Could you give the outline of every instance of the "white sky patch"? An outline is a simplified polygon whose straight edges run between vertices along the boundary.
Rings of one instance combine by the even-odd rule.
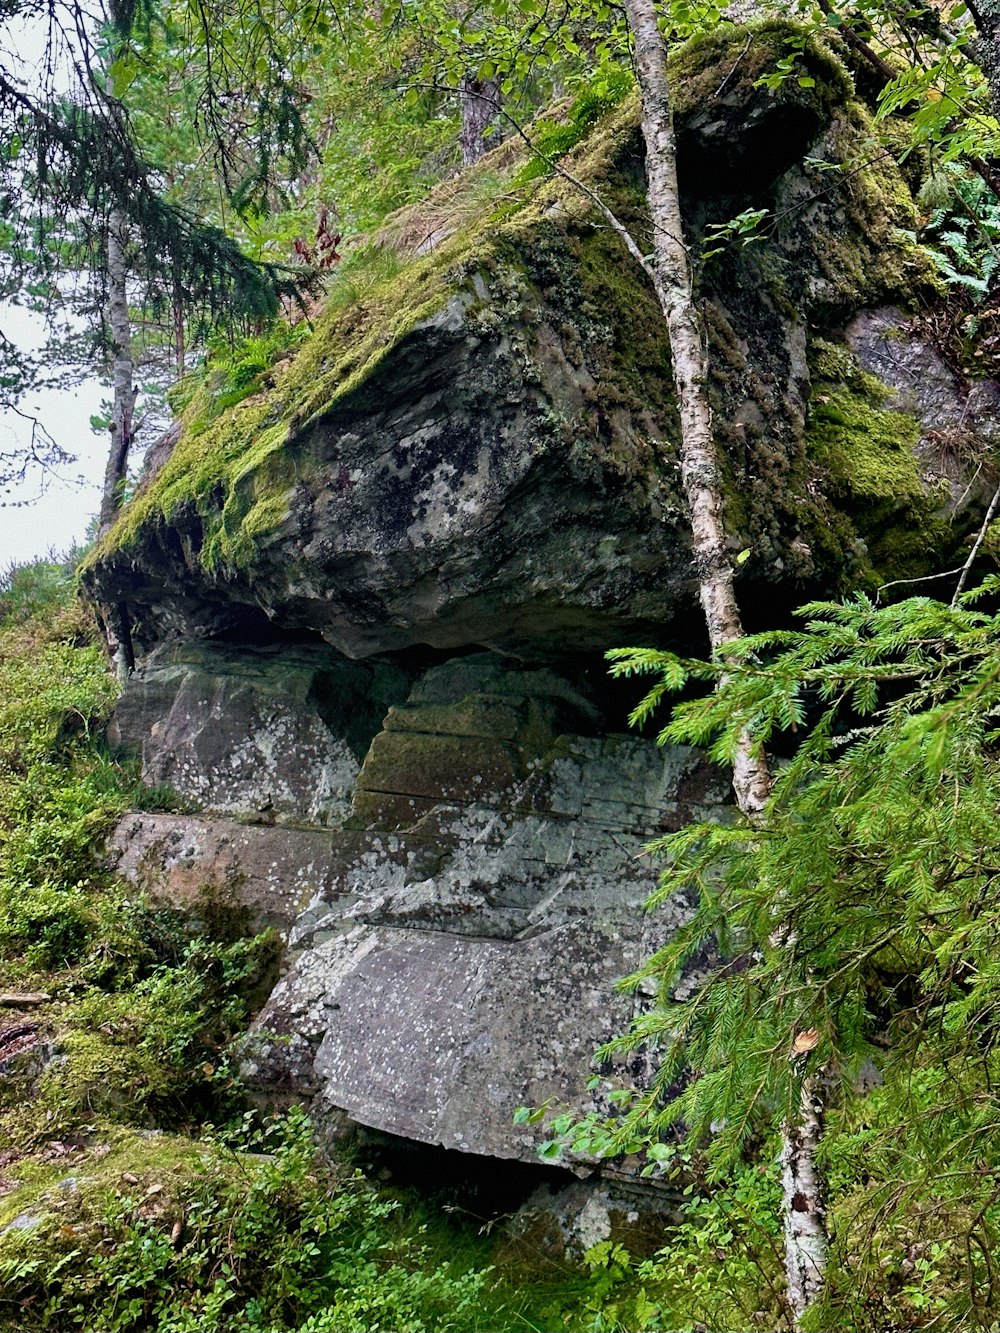
[[[48,470],[32,469],[22,483],[0,494],[0,566],[46,554],[51,548],[61,551],[84,539],[89,521],[99,506],[108,436],[92,432],[89,418],[98,412],[108,391],[95,376],[78,383],[30,391],[18,405],[22,413],[34,417],[73,461]],[[0,307],[0,329],[28,355],[40,350],[47,339],[44,317],[8,304]],[[0,416],[0,453],[29,448],[32,423],[16,413],[7,412]]]
[[[63,550],[84,539],[89,522],[98,509],[108,442],[107,434],[95,434],[88,423],[108,394],[97,375],[81,378],[77,368],[68,368],[65,387],[32,390],[18,405],[23,414],[37,418],[40,425],[73,460],[52,470],[33,469],[20,485],[0,494],[0,566]],[[0,40],[8,61],[19,65],[18,73],[26,86],[43,82],[49,25],[41,20],[26,22],[13,18],[2,25]],[[30,356],[40,352],[48,338],[44,317],[20,306],[0,302],[0,329],[20,350]],[[0,414],[0,453],[29,447],[32,423],[12,411]],[[72,75],[68,44],[58,40],[53,82],[68,88]],[[58,373],[60,367],[51,367],[45,374]]]

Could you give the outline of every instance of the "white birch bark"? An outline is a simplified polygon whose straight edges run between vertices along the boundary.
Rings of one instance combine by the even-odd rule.
[[[820,1074],[803,1079],[798,1118],[783,1127],[780,1161],[782,1176],[783,1218],[787,1295],[798,1326],[801,1316],[818,1298],[822,1291],[828,1248],[824,1183],[816,1164],[816,1157],[823,1126],[825,1103],[825,1091]]]
[[[718,457],[707,390],[708,366],[704,336],[694,295],[694,275],[685,242],[677,175],[677,155],[665,42],[658,28],[654,0],[624,0],[633,39],[635,64],[641,95],[649,209],[654,231],[653,277],[656,293],[667,322],[681,430],[680,459],[682,484],[690,514],[693,553],[700,599],[713,652],[743,634],[734,585],[733,565],[726,542]],[[799,1116],[784,1126],[782,1154],[783,1212],[788,1297],[797,1324],[821,1292],[828,1248],[822,1177],[816,1166],[816,1152],[822,1128],[824,1101],[822,1080],[814,1076],[803,1081]],[[738,807],[751,822],[761,818],[772,786],[767,758],[743,738],[734,764],[733,785]]]
[[[694,297],[694,276],[684,237],[677,177],[676,142],[667,70],[665,44],[657,26],[655,9],[651,0],[626,0],[641,94],[649,209],[654,230],[653,276],[656,293],[668,327],[681,431],[681,479],[690,515],[693,553],[700,599],[713,652],[744,634],[734,588],[733,564],[726,541],[718,458],[707,391],[708,363],[702,327]],[[753,753],[748,738],[741,746],[734,768],[734,789],[740,809],[749,819],[760,817],[770,793],[771,780],[766,758]]]
[[[116,211],[109,219],[106,250],[108,303],[107,314],[111,336],[113,397],[109,453],[105,472],[99,516],[98,537],[103,537],[110,529],[120,509],[133,433],[133,417],[137,393],[135,384],[127,285],[127,268],[125,251],[126,223]],[[134,655],[127,609],[122,602],[101,607],[107,634],[108,650],[120,679],[127,679],[134,668]]]

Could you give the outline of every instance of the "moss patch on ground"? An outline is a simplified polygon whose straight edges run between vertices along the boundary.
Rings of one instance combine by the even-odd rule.
[[[302,1329],[316,1333],[433,1328],[445,1333],[499,1326],[505,1304],[481,1252],[434,1253],[420,1217],[370,1187],[356,1172],[321,1158],[301,1111],[248,1136],[250,1151],[231,1148],[223,1137],[209,1136],[198,1142],[180,1136],[117,1134],[83,1146],[65,1145],[60,1159],[19,1165],[0,1205],[0,1282],[4,1291],[0,1327],[21,1330],[82,1328],[112,1332],[156,1328],[161,1333],[222,1333]]]
[[[191,915],[148,901],[101,865],[103,839],[126,809],[150,804],[133,768],[116,762],[104,749],[100,733],[118,692],[92,624],[67,582],[61,603],[21,615],[0,612],[0,986],[15,997],[0,1012],[0,1151],[27,1152],[49,1139],[74,1132],[82,1124],[178,1125],[229,1109],[236,1096],[224,1049],[267,995],[276,970],[279,941],[273,933],[251,936],[238,914],[214,912],[210,902]]]

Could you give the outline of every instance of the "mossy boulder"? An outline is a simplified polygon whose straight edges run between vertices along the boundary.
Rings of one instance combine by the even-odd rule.
[[[585,195],[560,177],[502,193],[425,254],[359,259],[309,338],[239,403],[218,414],[204,389],[189,405],[177,447],[92,558],[83,580],[93,595],[128,603],[141,647],[181,633],[249,632],[268,624],[316,632],[351,657],[429,644],[445,649],[477,644],[542,654],[599,649],[623,640],[697,634],[685,513],[680,495],[669,349],[659,308],[644,276]],[[692,240],[748,207],[765,207],[773,219],[765,244],[727,251],[709,263],[703,277],[715,404],[733,546],[752,553],[742,572],[749,595],[783,585],[789,604],[809,592],[833,592],[873,574],[880,559],[834,465],[842,449],[830,411],[811,434],[809,344],[818,336],[835,340],[858,309],[906,299],[929,275],[903,231],[914,223],[910,192],[837,59],[813,40],[801,41],[795,75],[770,90],[759,82],[785,53],[792,28],[772,23],[745,30],[726,25],[675,55],[682,179]],[[637,106],[632,100],[604,119],[567,159],[569,170],[604,197],[644,245],[649,242]],[[932,522],[921,524],[913,559],[934,558],[943,535]],[[885,430],[865,446],[877,469]],[[905,501],[923,514],[927,497],[914,491]],[[907,563],[897,552],[887,562],[894,574]]]
[[[583,1115],[597,1105],[585,1079],[590,1054],[644,999],[611,996],[614,981],[653,951],[683,915],[642,917],[657,870],[638,854],[648,840],[698,814],[725,819],[725,783],[694,756],[621,734],[629,703],[608,686],[600,651],[622,641],[673,640],[704,647],[679,480],[676,408],[664,320],[651,288],[591,199],[564,179],[528,179],[508,148],[482,174],[447,183],[425,210],[407,213],[339,273],[314,332],[233,403],[231,389],[206,381],[187,403],[178,442],[86,566],[83,583],[97,598],[128,604],[145,660],[125,693],[118,730],[143,747],[148,777],[168,778],[205,807],[198,821],[137,819],[116,844],[139,882],[172,894],[221,878],[248,907],[287,913],[310,894],[290,933],[288,966],[244,1050],[243,1073],[262,1097],[311,1096],[318,1114],[469,1152],[533,1160],[534,1134],[512,1123],[514,1107],[554,1100]],[[836,56],[784,24],[725,27],[675,55],[684,208],[692,245],[748,208],[771,218],[761,242],[716,254],[699,272],[727,521],[749,625],[815,596],[912,576],[953,553],[982,501],[957,463],[944,484],[929,463],[942,405],[904,390],[908,369],[931,361],[906,305],[918,292],[934,298],[933,277],[907,235],[915,221],[910,191]],[[646,249],[651,248],[637,107],[633,100],[600,121],[565,161],[570,172],[603,197]],[[222,810],[263,821],[244,837],[204,818]],[[796,69],[772,90],[760,82],[787,53],[796,38]],[[981,429],[956,388],[947,411]],[[904,357],[898,375],[885,348],[895,328]],[[885,333],[859,333],[866,315]],[[646,1077],[641,1059],[621,1077]]]

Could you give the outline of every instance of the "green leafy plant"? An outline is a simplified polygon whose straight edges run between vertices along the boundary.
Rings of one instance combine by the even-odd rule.
[[[1000,260],[1000,203],[979,176],[972,175],[955,164],[944,164],[926,184],[919,202],[932,207],[919,232],[923,248],[947,283],[966,292],[977,307],[989,297]]]
[[[278,359],[304,340],[309,331],[306,322],[291,324],[277,319],[260,333],[234,339],[219,335],[210,341],[200,378],[208,385],[211,393],[212,416],[217,415],[249,396]]]
[[[536,154],[518,171],[513,183],[515,187],[542,176],[551,170],[551,164],[557,161],[583,140],[600,118],[622,102],[634,85],[630,72],[618,66],[609,65],[592,77],[575,97],[563,119],[540,117],[529,135]]]
[[[992,1148],[1000,1007],[997,809],[1000,803],[996,716],[1000,715],[1000,616],[974,607],[1000,590],[992,578],[955,608],[920,597],[882,608],[860,594],[844,604],[814,603],[802,609],[803,628],[751,636],[727,647],[727,661],[703,662],[649,649],[612,652],[615,674],[652,673],[658,678],[632,716],[641,723],[672,693],[702,683],[713,691],[675,706],[660,739],[703,746],[720,763],[732,763],[744,734],[760,745],[791,747],[761,826],[702,822],[652,845],[668,864],[652,906],[677,893],[692,901],[689,923],[624,985],[656,980],[660,1002],[599,1057],[652,1046],[660,1062],[651,1087],[626,1105],[610,1145],[660,1141],[682,1125],[689,1145],[705,1152],[709,1180],[723,1181],[793,1114],[805,1077],[821,1078],[829,1091],[830,1118],[824,1150],[845,1168],[834,1179],[833,1209],[856,1190],[882,1199],[877,1236],[933,1205],[953,1226],[952,1267],[938,1266],[930,1290],[939,1328],[969,1327],[998,1295],[987,1259],[1000,1239],[993,1183],[1000,1163]],[[834,1283],[828,1300],[851,1302],[860,1286]],[[682,1001],[673,988],[693,965],[696,979]],[[849,1262],[866,1264],[872,1240]]]
[[[749,208],[724,223],[718,224],[710,224],[706,229],[701,258],[706,261],[723,252],[731,246],[737,245],[743,247],[766,240],[761,228],[770,215],[770,210]]]

